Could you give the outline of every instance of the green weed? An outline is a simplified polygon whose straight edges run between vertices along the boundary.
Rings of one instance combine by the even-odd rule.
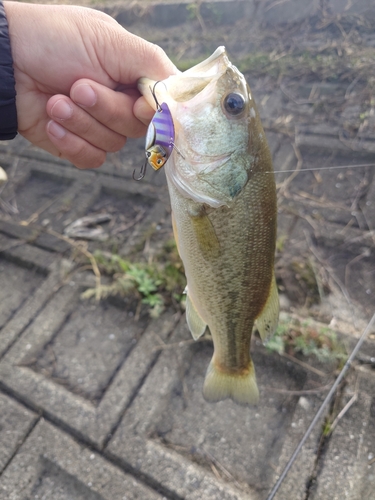
[[[188,19],[191,20],[191,21],[196,19],[199,14],[200,4],[197,2],[193,2],[191,3],[186,5],[186,9],[188,12]]]
[[[183,297],[183,292],[186,282],[183,267],[178,255],[175,245],[171,242],[166,242],[162,254],[157,257],[154,262],[149,263],[143,262],[132,262],[116,254],[97,250],[93,254],[101,274],[108,276],[111,281],[107,284],[102,284],[98,287],[87,289],[82,295],[82,299],[89,299],[93,297],[103,299],[113,296],[125,297],[134,296],[146,306],[151,317],[158,317],[169,303],[177,305],[181,304]]]
[[[331,362],[337,362],[341,364],[345,362],[347,358],[347,354],[344,346],[338,339],[336,333],[326,327],[315,326],[311,321],[302,321],[288,316],[282,321],[281,321],[275,334],[266,344],[267,349],[281,353],[285,352],[291,355],[300,354],[304,356],[313,356],[319,361],[324,363]]]

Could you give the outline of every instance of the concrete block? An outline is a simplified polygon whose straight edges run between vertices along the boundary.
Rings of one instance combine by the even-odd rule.
[[[61,198],[71,182],[70,179],[51,177],[45,174],[42,176],[40,172],[31,170],[27,181],[22,185],[18,186],[15,195],[18,210],[17,219],[21,221],[34,220],[44,208]]]
[[[54,263],[48,268],[42,270],[49,272],[47,277],[40,273],[15,264],[3,257],[0,261],[1,269],[1,288],[0,295],[3,294],[0,303],[0,325],[1,329],[0,338],[0,359],[21,334],[27,325],[31,322],[33,318],[51,297],[54,289],[59,284],[61,279],[58,265]],[[21,257],[20,252],[22,251],[27,264],[30,268],[30,262],[49,265],[46,260],[46,252],[24,244],[22,246],[9,248],[9,252],[18,250],[18,257]],[[1,236],[0,239],[4,245],[10,246],[18,241]],[[7,256],[7,252],[3,252],[3,255]]]
[[[13,262],[23,268],[29,269],[33,269],[41,274],[47,274],[49,269],[57,259],[57,255],[48,251],[38,248],[23,241],[8,238],[0,234],[0,244],[4,250],[2,252],[4,256],[8,261]]]
[[[36,290],[43,280],[43,276],[34,272],[18,266],[13,263],[8,261],[4,258],[0,258],[0,280],[1,284],[0,291],[0,329],[4,326],[15,313],[26,299],[30,295]],[[0,237],[0,245],[4,246],[4,238]]]
[[[282,499],[305,500],[307,490],[310,479],[313,473],[318,451],[320,438],[322,433],[322,427],[325,416],[324,414],[314,428],[299,454],[292,467],[289,471],[275,498]],[[318,410],[325,396],[328,392],[329,388],[327,388],[320,393],[308,392],[300,396],[296,409],[293,415],[293,421],[286,435],[282,451],[280,455],[278,467],[274,479],[274,484],[282,472],[295,450]],[[317,382],[309,387],[319,387],[318,380],[314,380]],[[324,385],[324,381],[320,380],[320,385]]]
[[[68,436],[43,420],[41,420],[22,446],[19,452],[4,472],[0,479],[0,500],[22,500],[26,498],[63,500],[162,500],[164,497],[142,483],[134,477],[123,472],[96,453],[78,443]]]
[[[202,392],[203,380],[212,352],[212,344],[205,342],[191,344],[190,337],[183,319],[171,340],[171,346],[165,348],[152,372],[143,385],[137,397],[125,413],[123,419],[106,450],[108,455],[124,464],[129,464],[139,472],[157,478],[164,487],[174,492],[178,497],[208,499],[216,498],[261,499],[269,489],[278,463],[278,457],[291,424],[298,400],[289,390],[303,389],[307,374],[290,363],[284,363],[280,357],[266,354],[260,345],[254,351],[253,356],[261,398],[259,406],[248,408],[241,407],[228,400],[212,405],[203,400]]]
[[[23,406],[6,395],[0,392],[0,474],[16,452],[19,447],[23,442],[25,438],[36,422],[38,418],[36,414],[27,409]]]
[[[22,240],[29,241],[34,241],[38,236],[39,232],[36,228],[29,225],[27,226],[12,222],[11,220],[0,220],[0,232],[11,237],[18,238]],[[1,248],[7,249],[9,245],[4,245],[6,246]]]
[[[87,302],[80,303],[79,296],[81,290],[79,284],[72,281],[56,292],[46,306],[23,333],[19,340],[7,353],[0,364],[0,381],[5,387],[32,407],[47,414],[56,421],[62,422],[84,438],[101,446],[119,419],[158,356],[155,346],[168,337],[176,321],[173,315],[167,313],[147,327],[144,321],[134,321],[134,309],[121,311],[112,305],[104,303],[94,304]]]
[[[346,389],[341,406],[343,408],[357,390],[358,399],[343,416],[340,420],[328,443],[327,448],[322,456],[315,487],[312,491],[310,496],[311,500],[326,498],[332,500],[340,500],[344,499],[357,500],[369,499],[373,497],[375,483],[374,466],[372,462],[375,452],[375,435],[374,416],[371,412],[375,383],[374,376],[362,373],[350,378],[350,382]]]

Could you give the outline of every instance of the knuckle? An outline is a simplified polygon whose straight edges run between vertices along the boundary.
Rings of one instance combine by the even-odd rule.
[[[157,60],[163,60],[167,58],[167,56],[164,50],[158,45],[152,43],[151,45],[152,45],[150,52],[151,52],[151,58]]]
[[[118,135],[117,137],[108,142],[106,149],[109,152],[116,152],[123,148],[125,146],[127,139],[127,137]]]
[[[128,136],[135,139],[138,138],[145,136],[147,129],[146,125],[145,125],[141,122],[138,121],[131,129],[130,133],[128,133]]]
[[[101,150],[95,149],[91,146],[87,144],[80,144],[75,150],[68,159],[78,168],[81,169],[97,168],[101,166],[104,162],[106,157],[106,153]]]
[[[106,154],[104,151],[96,154],[94,158],[91,159],[91,163],[89,167],[94,169],[98,168],[105,162],[106,158]]]
[[[76,115],[74,122],[74,124],[72,119],[72,126],[74,126],[74,133],[75,133],[83,137],[90,135],[90,133],[93,127],[93,120],[91,117],[87,117],[86,114],[83,114],[79,112]]]

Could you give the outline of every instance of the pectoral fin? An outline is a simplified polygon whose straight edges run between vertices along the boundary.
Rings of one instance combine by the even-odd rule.
[[[272,280],[268,299],[262,311],[255,321],[255,325],[259,332],[261,339],[264,341],[270,336],[274,333],[277,327],[279,314],[279,303],[277,287],[276,283],[275,276],[273,276]]]
[[[194,306],[188,294],[187,296],[186,301],[186,317],[188,326],[192,335],[195,340],[199,339],[204,333],[206,329],[207,325],[202,319],[199,315]]]
[[[220,253],[220,244],[211,221],[208,216],[203,205],[193,204],[189,208],[189,213],[197,240],[203,257],[207,260],[218,257]]]

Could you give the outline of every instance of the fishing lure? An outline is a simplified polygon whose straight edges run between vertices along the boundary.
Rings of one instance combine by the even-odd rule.
[[[139,181],[145,176],[147,165],[148,164],[156,171],[163,167],[169,158],[174,148],[174,140],[175,134],[172,116],[168,106],[166,103],[159,104],[155,94],[155,86],[160,82],[156,82],[152,90],[151,91],[157,106],[157,110],[154,115],[147,131],[145,147],[146,161],[142,167],[138,178],[134,177],[135,169],[133,173],[133,179]]]

